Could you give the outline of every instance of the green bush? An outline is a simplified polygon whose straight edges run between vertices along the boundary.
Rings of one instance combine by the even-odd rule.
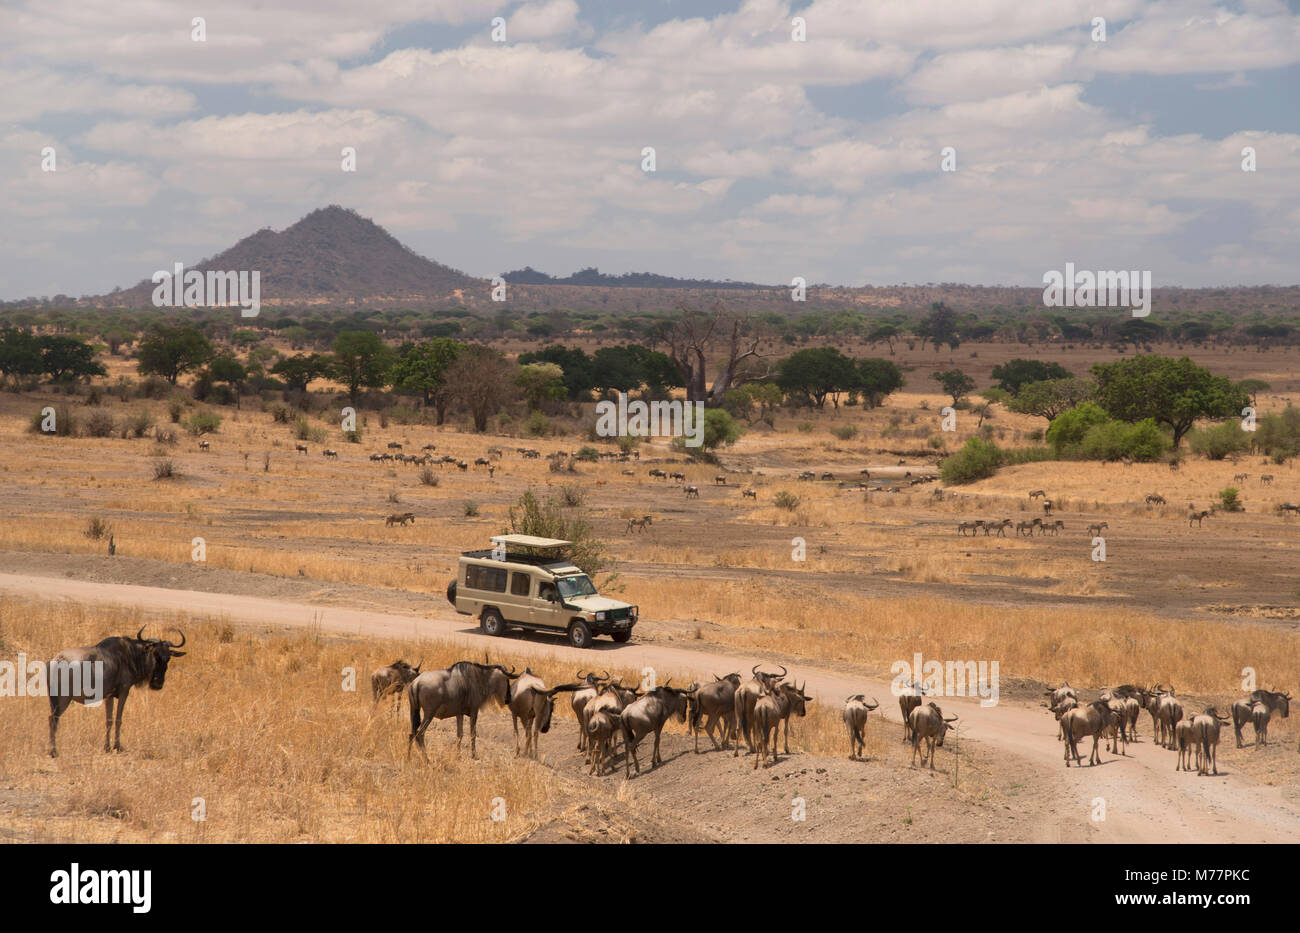
[[[1087,459],[1116,460],[1127,456],[1136,460],[1153,461],[1161,458],[1170,445],[1152,418],[1133,424],[1111,421],[1089,428],[1077,450],[1077,454]]]
[[[1219,492],[1219,496],[1222,510],[1229,512],[1239,512],[1244,511],[1244,506],[1241,502],[1239,496],[1239,489],[1232,487],[1228,487]]]
[[[463,504],[463,509],[465,517],[476,517],[479,513],[479,506],[474,500],[466,500]]]
[[[192,434],[196,436],[218,432],[222,418],[214,412],[201,411],[193,414],[185,421],[184,426]]]
[[[857,436],[859,432],[857,426],[852,424],[833,427],[829,432],[838,439],[842,441],[847,441],[851,440]]]
[[[128,418],[126,422],[126,429],[132,437],[139,438],[143,438],[154,426],[154,419],[147,410],[141,410]]]
[[[944,460],[941,465],[941,476],[945,485],[955,485],[967,483],[992,476],[1004,461],[1004,453],[995,443],[978,438],[971,438],[959,451]]]
[[[598,462],[600,458],[600,451],[591,446],[582,446],[576,454],[576,459],[586,462]]]
[[[552,424],[549,418],[539,410],[535,410],[528,417],[525,428],[527,435],[533,437],[542,437],[547,436],[552,433]]]
[[[798,508],[800,501],[799,497],[787,491],[782,491],[777,493],[773,500],[776,507],[791,512]]]
[[[1053,419],[1046,432],[1046,439],[1059,456],[1065,455],[1081,445],[1086,434],[1090,428],[1104,423],[1110,420],[1106,412],[1096,404],[1089,402],[1084,402],[1062,413]]]
[[[1250,449],[1252,439],[1249,433],[1242,428],[1240,422],[1235,419],[1201,429],[1194,429],[1188,433],[1188,445],[1193,452],[1202,455],[1211,460],[1222,460],[1231,454],[1244,452]]]
[[[105,411],[95,411],[85,421],[85,431],[88,436],[96,438],[110,437],[115,431],[115,420]]]

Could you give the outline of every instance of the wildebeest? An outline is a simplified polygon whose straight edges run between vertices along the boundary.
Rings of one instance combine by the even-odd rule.
[[[791,754],[788,745],[790,721],[793,715],[806,716],[806,704],[814,699],[805,693],[803,685],[781,683],[770,689],[755,702],[753,714],[753,734],[758,740],[755,769],[770,747],[773,764],[777,761],[777,740],[782,720],[785,724],[784,743],[784,754]]]
[[[870,704],[866,702],[865,695],[855,695],[847,699],[844,708],[843,717],[850,739],[850,760],[857,760],[862,754],[865,748],[865,731],[869,713],[878,708],[879,703],[874,696]]]
[[[669,719],[674,717],[685,723],[689,694],[695,690],[695,684],[685,689],[673,688],[666,682],[623,708],[620,722],[625,748],[625,776],[629,777],[634,764],[638,775],[640,771],[639,760],[636,753],[639,742],[650,733],[654,733],[654,743],[651,762],[651,769],[661,763],[660,742],[662,729]]]
[[[202,440],[198,442],[198,448],[200,451],[207,452],[210,448],[210,441]]]
[[[1039,498],[1045,498],[1046,495],[1045,490],[1040,489],[1038,490],[1031,491],[1028,495],[1030,499]]]
[[[1145,504],[1149,507],[1153,505],[1163,505],[1167,504],[1165,498],[1158,494],[1152,493],[1154,494],[1148,494],[1145,498]]]
[[[328,459],[337,459],[339,455],[337,451],[332,449],[325,449],[323,452],[323,456]]]
[[[737,737],[733,757],[738,756],[740,748],[739,737],[743,736],[750,753],[755,749],[751,728],[753,708],[759,696],[772,690],[787,673],[786,669],[783,665],[780,674],[760,673],[756,664],[752,669],[752,679],[738,687],[734,696],[734,707]]]
[[[1237,748],[1243,747],[1241,729],[1248,722],[1255,724],[1256,744],[1266,744],[1267,718],[1264,724],[1263,742],[1261,743],[1261,730],[1255,719],[1253,708],[1255,704],[1262,704],[1267,708],[1270,719],[1273,711],[1280,711],[1282,718],[1289,718],[1289,701],[1291,697],[1288,693],[1262,690],[1255,690],[1247,699],[1235,701],[1231,709]]]
[[[714,478],[715,485],[727,485],[727,477],[724,475],[716,475]]]
[[[934,770],[934,758],[935,748],[942,745],[946,733],[958,716],[944,717],[939,706],[932,701],[923,707],[918,706],[910,713],[913,752],[912,762],[914,766],[922,739],[927,743],[927,751],[922,754],[922,766],[928,757],[931,770]]]
[[[571,698],[571,707],[579,724],[579,737],[577,749],[581,751],[587,748],[586,718],[584,716],[584,708],[590,700],[597,696],[603,683],[608,682],[609,678],[608,670],[600,678],[592,672],[584,674],[580,669],[575,675],[581,685]]]
[[[697,486],[685,486],[685,496],[699,498],[699,490]]]
[[[1174,749],[1174,734],[1176,725],[1184,717],[1184,711],[1181,703],[1173,694],[1172,684],[1170,690],[1154,698],[1155,710],[1154,715],[1157,721],[1157,742],[1170,749]]]
[[[1077,693],[1068,683],[1068,681],[1063,681],[1062,685],[1057,688],[1050,688],[1044,692],[1050,698],[1049,705],[1053,707],[1057,706],[1066,697],[1074,697],[1077,701]]]
[[[523,722],[525,737],[524,755],[536,758],[538,754],[538,736],[549,731],[552,717],[555,693],[579,690],[582,685],[574,683],[559,685],[548,690],[543,681],[528,669],[511,684],[508,699],[508,705],[511,712],[516,745],[516,756],[519,757],[519,723]]]
[[[1073,696],[1067,696],[1057,704],[1051,707],[1050,710],[1054,715],[1059,724],[1065,713],[1078,707],[1077,699]],[[1058,726],[1058,740],[1065,738],[1063,726]]]
[[[187,641],[182,631],[179,644],[160,639],[144,639],[142,626],[135,637],[121,636],[107,638],[93,646],[66,649],[49,661],[46,667],[46,681],[50,707],[49,724],[49,755],[56,758],[56,734],[60,718],[72,701],[85,704],[103,700],[105,705],[105,752],[110,751],[109,734],[113,730],[112,750],[121,751],[120,732],[123,709],[131,687],[147,683],[151,690],[162,690],[170,658],[184,656],[187,652],[179,650]],[[114,718],[114,699],[117,703]]]
[[[1196,766],[1199,771],[1200,765],[1201,751],[1195,737],[1192,722],[1188,720],[1181,720],[1175,728],[1175,742],[1178,753],[1176,767],[1176,771],[1186,770],[1192,771],[1192,754],[1195,749],[1197,759]]]
[[[592,719],[601,713],[621,714],[624,709],[635,701],[640,695],[636,689],[625,687],[616,680],[601,685],[598,693],[586,703],[583,713],[588,725]],[[617,749],[617,742],[622,730],[616,730],[609,738],[609,743],[600,750],[592,744],[588,732],[588,756],[612,754]]]
[[[411,731],[408,741],[407,756],[409,760],[412,742],[416,742],[427,761],[424,743],[425,732],[434,719],[456,718],[458,752],[463,738],[463,718],[469,716],[472,757],[476,757],[476,724],[480,709],[493,699],[501,706],[507,706],[510,682],[519,676],[512,670],[508,671],[500,664],[482,664],[466,660],[457,662],[448,669],[424,672],[407,684],[407,695],[410,707]]]
[[[1105,700],[1098,700],[1068,711],[1061,718],[1061,729],[1064,742],[1065,764],[1068,769],[1071,757],[1073,757],[1077,765],[1081,765],[1081,759],[1077,747],[1078,740],[1090,736],[1094,739],[1089,761],[1090,765],[1099,764],[1101,759],[1098,747],[1099,740],[1107,734],[1109,728],[1118,726],[1118,713],[1113,711]]]
[[[1212,766],[1214,775],[1217,775],[1217,748],[1222,724],[1228,722],[1228,718],[1219,716],[1215,707],[1206,707],[1203,713],[1192,718],[1193,735],[1200,748],[1198,775],[1205,775],[1209,773],[1208,766]]]
[[[408,683],[420,674],[420,669],[422,662],[413,667],[403,659],[399,659],[390,665],[376,669],[371,677],[373,700],[376,705],[382,697],[392,694],[399,694]]]
[[[296,452],[306,455],[309,451],[307,445],[301,444],[296,444],[295,446]]]
[[[405,526],[407,523],[414,524],[415,520],[415,514],[410,512],[397,514],[399,513],[390,514],[385,520],[386,526],[391,526],[395,524]]]
[[[746,489],[742,491],[742,498],[752,498],[757,500],[757,491],[753,489]]]
[[[924,692],[924,688],[913,681],[899,688],[898,696],[904,731],[903,742],[910,742],[912,737],[911,712],[921,705]]]
[[[599,775],[604,774],[606,763],[610,757],[610,744],[620,730],[622,711],[607,708],[594,711],[587,720],[585,727],[579,726],[585,737],[585,741],[591,748],[589,773]]]
[[[726,749],[729,738],[733,740],[736,729],[735,708],[735,693],[741,682],[741,674],[732,673],[720,678],[715,675],[714,682],[697,688],[690,698],[689,727],[695,738],[695,752],[699,753],[699,734],[702,726],[716,749]],[[714,738],[714,728],[721,724],[722,745]]]

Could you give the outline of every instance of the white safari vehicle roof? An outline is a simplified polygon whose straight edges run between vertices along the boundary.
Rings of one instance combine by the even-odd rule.
[[[550,549],[568,546],[572,543],[566,540],[545,538],[519,534],[508,534],[490,537],[491,541],[496,544],[503,544],[508,547],[512,546]]]

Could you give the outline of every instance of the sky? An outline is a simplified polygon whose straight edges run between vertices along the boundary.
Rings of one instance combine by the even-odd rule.
[[[376,221],[418,253],[484,278],[528,265],[561,276],[583,267],[787,285],[794,279],[848,286],[938,282],[1038,286],[1049,269],[1150,270],[1155,287],[1300,283],[1300,0],[819,0],[793,4],[776,0],[515,0],[275,0],[6,0],[0,19],[0,299],[101,293],[216,254],[260,228],[282,229],[316,208],[338,203]],[[343,148],[355,149],[355,171],[344,171]],[[1254,150],[1255,171],[1242,171],[1245,148]]]

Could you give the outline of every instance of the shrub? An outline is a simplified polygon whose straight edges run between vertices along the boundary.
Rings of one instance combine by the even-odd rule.
[[[174,396],[168,403],[168,411],[171,423],[179,423],[185,407],[183,400]]]
[[[777,493],[773,500],[775,506],[781,509],[792,512],[800,506],[800,501],[799,497],[787,491],[782,491]]]
[[[173,461],[169,459],[162,459],[154,463],[153,468],[153,476],[155,480],[170,479],[176,478],[179,474]]]
[[[91,386],[88,391],[85,402],[86,406],[97,406],[102,403],[103,393],[102,389],[98,386]]]
[[[528,436],[537,437],[543,437],[552,433],[552,425],[550,419],[538,409],[531,413],[526,422],[525,429]]]
[[[479,506],[474,500],[466,500],[463,504],[463,509],[465,517],[476,517],[479,513]]]
[[[1004,461],[1004,454],[996,444],[979,438],[971,438],[959,451],[944,460],[941,465],[941,476],[945,485],[957,485],[971,482],[991,476]]]
[[[114,433],[115,425],[114,419],[105,411],[94,411],[87,420],[85,429],[88,436],[98,438],[109,437]]]
[[[852,424],[833,427],[829,430],[833,436],[842,441],[847,441],[851,440],[857,436],[859,432],[857,426]]]
[[[1200,454],[1211,460],[1222,460],[1231,454],[1243,452],[1251,447],[1251,439],[1249,433],[1245,431],[1237,420],[1229,420],[1220,424],[1193,430],[1188,433],[1189,448],[1195,453]]]
[[[154,419],[147,410],[141,410],[128,418],[126,422],[126,428],[132,437],[139,438],[143,438],[154,426]]]
[[[193,435],[200,436],[210,433],[214,433],[219,429],[222,418],[214,412],[206,411],[201,411],[193,413],[184,423],[185,428]]]
[[[1003,458],[1002,465],[1010,466],[1024,463],[1048,461],[1056,459],[1054,452],[1050,447],[1042,446],[1027,447],[1006,449],[1002,451]]]
[[[570,484],[566,484],[560,488],[560,500],[565,507],[581,507],[585,502],[585,492],[581,487]]]
[[[1089,429],[1110,420],[1106,412],[1094,403],[1084,402],[1062,413],[1053,419],[1046,432],[1046,438],[1060,457],[1078,447]]]
[[[595,448],[591,446],[582,446],[575,456],[578,460],[586,462],[598,462],[600,458],[600,452]]]
[[[349,443],[356,444],[360,444],[362,440],[362,434],[360,430],[344,431],[343,433],[344,439]]]
[[[158,443],[171,446],[177,444],[177,438],[174,430],[166,429],[160,427],[155,430],[155,439]]]
[[[1219,496],[1222,510],[1229,512],[1239,512],[1244,511],[1244,507],[1239,498],[1239,490],[1233,487],[1228,487],[1219,492]]]
[[[396,490],[391,490],[388,494],[387,498],[388,502],[395,504],[399,503],[400,499],[398,494]]]
[[[1160,459],[1169,445],[1156,423],[1151,418],[1134,424],[1128,424],[1117,421],[1109,421],[1090,427],[1075,452],[1086,459],[1114,460],[1127,456],[1134,459],[1150,461]]]
[[[300,441],[305,441],[310,439],[311,427],[308,419],[304,416],[298,416],[295,421],[293,430],[294,438]]]
[[[422,468],[419,478],[422,485],[433,487],[437,487],[440,480],[439,475],[432,470],[428,465]]]
[[[88,521],[86,529],[83,533],[85,537],[94,540],[100,540],[110,535],[112,531],[112,527],[111,523],[99,516],[93,516]]]
[[[810,433],[814,428],[813,423],[804,421],[805,422],[799,422],[796,426],[798,431],[805,433]]]
[[[163,378],[156,376],[150,376],[138,383],[137,390],[138,397],[144,399],[161,399],[172,393],[173,387]]]

